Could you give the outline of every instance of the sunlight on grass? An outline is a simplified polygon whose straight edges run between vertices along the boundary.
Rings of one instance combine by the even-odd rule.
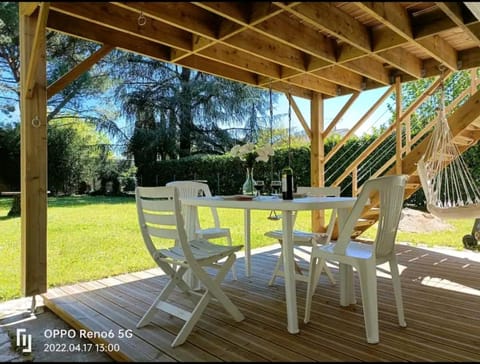
[[[79,197],[48,198],[48,285],[51,287],[79,281],[86,281],[156,267],[144,246],[138,226],[134,198],[130,197],[102,197],[83,196]],[[3,197],[0,201],[0,301],[20,297],[20,244],[20,217],[10,218],[6,216],[10,208],[11,199]],[[429,246],[446,246],[463,250],[462,236],[471,232],[473,219],[448,221],[455,230],[424,234],[399,232],[397,240]],[[251,210],[251,241],[252,249],[277,243],[264,235],[265,232],[273,229],[281,229],[282,222],[267,219],[270,211]],[[231,228],[233,244],[244,244],[243,236],[243,223],[244,215],[242,210],[218,208],[222,226]],[[306,230],[310,230],[310,212],[299,212],[295,228]],[[201,222],[203,227],[211,226],[212,221],[206,207],[200,208]],[[361,236],[367,238],[373,238],[376,230],[374,225]],[[217,242],[225,241],[219,238]]]

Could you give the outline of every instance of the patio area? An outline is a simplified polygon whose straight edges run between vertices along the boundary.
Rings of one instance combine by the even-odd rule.
[[[185,344],[174,349],[169,345],[181,326],[181,320],[158,314],[153,324],[137,330],[135,325],[167,281],[159,269],[155,269],[50,289],[44,297],[45,306],[78,330],[87,330],[110,337],[91,339],[105,348],[112,349],[109,355],[116,361],[368,361],[480,361],[480,254],[472,252],[457,252],[444,249],[434,250],[399,243],[397,250],[402,283],[407,329],[397,326],[396,313],[389,274],[380,272],[378,281],[380,344],[372,345],[366,344],[359,288],[356,284],[357,305],[342,309],[338,303],[339,289],[322,276],[314,298],[311,322],[307,325],[300,322],[300,334],[292,335],[287,333],[283,280],[278,278],[275,286],[269,287],[267,283],[280,249],[275,245],[252,252],[252,277],[248,278],[244,276],[244,257],[237,260],[238,280],[233,282],[228,275],[222,287],[247,318],[242,322],[236,323],[214,303],[210,304]],[[297,282],[297,296],[299,318],[303,319],[303,308],[306,286],[305,282]],[[338,269],[333,265],[332,272],[338,276]]]

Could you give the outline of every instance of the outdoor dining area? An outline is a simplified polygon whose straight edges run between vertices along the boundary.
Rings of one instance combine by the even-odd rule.
[[[377,272],[380,343],[373,345],[366,343],[362,308],[360,303],[342,308],[339,304],[339,284],[333,285],[322,273],[312,304],[310,323],[304,324],[303,317],[307,283],[296,281],[299,334],[290,334],[286,329],[287,318],[284,282],[280,277],[272,287],[268,283],[280,252],[280,246],[274,245],[251,253],[251,276],[245,276],[245,257],[240,253],[236,261],[237,280],[233,280],[229,271],[221,288],[246,318],[238,323],[218,304],[209,304],[184,344],[172,349],[171,344],[183,324],[182,320],[163,313],[156,314],[150,325],[137,330],[135,326],[169,280],[160,268],[50,289],[44,298],[47,307],[77,329],[87,329],[94,332],[132,330],[132,337],[99,339],[95,341],[117,344],[118,351],[108,352],[112,358],[119,361],[334,361],[391,361],[476,362],[480,360],[479,345],[480,261],[469,258],[400,243],[396,245],[397,260],[401,273],[402,292],[405,316],[408,326],[403,328],[398,325],[390,275],[382,266]],[[338,266],[329,266],[338,283],[339,277]],[[355,294],[360,297],[358,281],[355,277]],[[181,302],[182,296],[174,292],[173,297]]]
[[[478,85],[480,9],[473,3],[424,3],[242,2],[108,3],[45,2],[20,4],[22,159],[21,206],[22,294],[26,297],[41,295],[45,306],[73,328],[91,333],[90,341],[97,344],[115,361],[297,361],[437,361],[441,362],[480,361],[480,259],[476,253],[409,245],[396,239],[404,201],[423,188],[428,204],[439,197],[432,183],[445,165],[432,172],[431,163],[444,153],[430,147],[437,137],[436,119],[451,133],[445,148],[455,145],[454,160],[480,140],[480,93]],[[294,111],[309,141],[309,182],[293,194],[286,175],[281,184],[281,193],[274,195],[213,195],[207,181],[180,181],[135,187],[135,202],[139,232],[151,259],[153,269],[49,288],[47,277],[47,174],[46,102],[115,48],[154,59],[286,95],[290,112]],[[98,43],[99,49],[49,86],[46,81],[46,29]],[[389,126],[347,166],[342,167],[335,182],[326,184],[326,165],[390,95],[395,101]],[[385,91],[327,152],[324,143],[362,92],[383,87]],[[257,210],[279,220],[278,230],[262,231],[273,244],[253,250],[250,230],[263,228],[250,212]],[[417,109],[440,89],[440,115],[418,129],[412,125]],[[469,74],[470,83],[446,106],[444,80],[459,70]],[[378,167],[361,176],[362,164],[376,147],[378,151],[386,139],[392,142],[394,152]],[[222,223],[221,209],[232,209],[243,216],[243,238],[234,240],[229,227]],[[403,88],[406,82],[430,78],[432,82],[407,107],[402,104],[409,95]],[[344,105],[329,124],[325,118],[325,99],[346,96]],[[294,226],[297,213],[311,212],[311,229],[301,232]],[[478,198],[472,208],[439,209],[460,216],[478,212]],[[200,226],[200,211],[212,213],[214,226]],[[296,102],[299,97],[309,101],[309,119],[303,115]],[[369,241],[360,235],[375,225],[376,236]],[[345,180],[351,181],[348,196],[339,189]]]
[[[276,196],[261,196],[250,199],[236,199],[229,196],[210,196],[207,184],[189,181],[170,182],[167,186],[136,188],[136,199],[139,224],[146,246],[159,268],[51,289],[43,297],[46,306],[78,330],[114,333],[92,339],[103,346],[113,359],[124,361],[473,361],[480,360],[478,331],[480,316],[476,308],[480,301],[480,259],[459,256],[445,250],[438,252],[395,242],[406,180],[405,176],[388,176],[370,180],[357,198],[330,197],[319,188],[289,201]],[[273,208],[282,212],[283,227],[278,238],[283,242],[255,250],[233,243],[226,228],[199,226],[198,206],[208,206],[217,214],[217,207],[243,210],[247,243],[250,227],[249,210],[254,209],[267,210]],[[380,226],[374,242],[349,241],[353,223],[374,190],[380,193]],[[321,245],[317,244],[318,236],[294,230],[292,212],[325,207],[335,211]],[[157,249],[154,244],[157,238],[172,239],[171,247]],[[336,243],[330,243],[335,224],[339,223]],[[227,239],[223,244],[214,243],[218,238]],[[335,250],[343,243],[345,250]],[[294,247],[303,251],[294,254]],[[354,266],[356,274],[347,266]]]

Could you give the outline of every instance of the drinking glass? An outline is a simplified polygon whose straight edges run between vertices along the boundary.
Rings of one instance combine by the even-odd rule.
[[[281,185],[281,181],[279,180],[275,180],[271,181],[271,187],[274,195],[278,197],[278,196],[280,193]]]
[[[264,181],[262,180],[256,180],[254,186],[257,191],[257,192],[256,196],[260,196],[261,194],[262,189],[264,188]]]

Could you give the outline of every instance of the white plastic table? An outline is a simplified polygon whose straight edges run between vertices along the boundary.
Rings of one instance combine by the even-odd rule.
[[[293,200],[286,200],[265,196],[251,200],[239,200],[233,199],[228,196],[216,196],[212,197],[182,198],[182,204],[185,208],[184,211],[186,222],[187,233],[190,237],[194,237],[194,224],[190,224],[189,221],[195,221],[194,217],[197,212],[197,207],[204,206],[208,207],[244,209],[244,229],[245,239],[244,243],[245,251],[245,270],[246,276],[251,276],[250,228],[251,224],[250,213],[251,209],[282,211],[282,219],[283,241],[282,245],[286,303],[287,315],[287,331],[293,334],[299,333],[296,294],[296,288],[294,264],[293,227],[293,211],[310,210],[320,210],[337,208],[338,220],[339,227],[341,227],[354,203],[356,199],[351,197],[311,197],[297,198]]]

